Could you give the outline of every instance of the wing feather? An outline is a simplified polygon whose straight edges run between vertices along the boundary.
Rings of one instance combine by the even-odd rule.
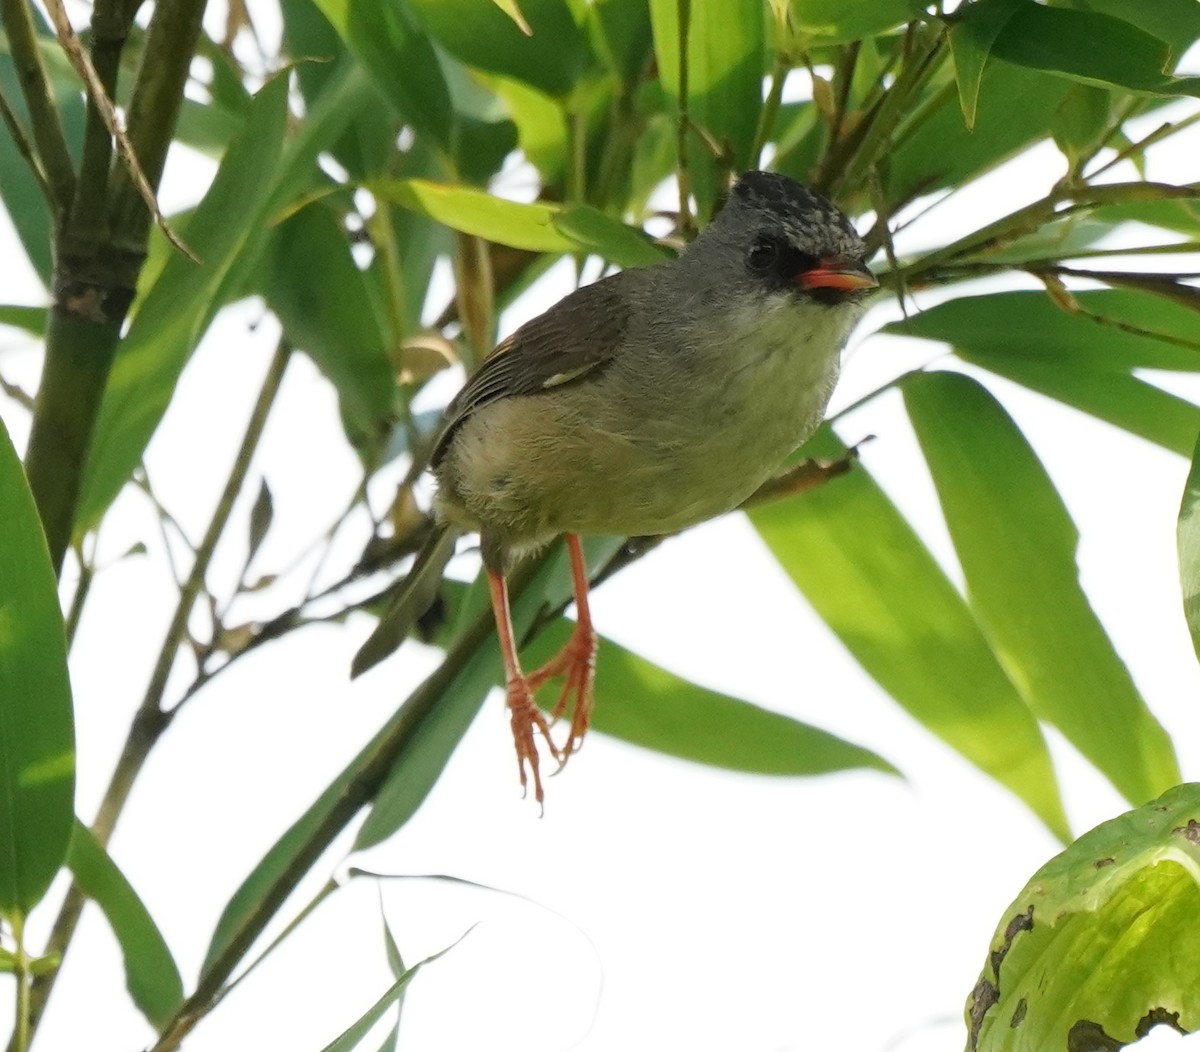
[[[628,307],[620,286],[627,275],[623,271],[575,291],[544,313],[525,324],[500,343],[481,364],[449,406],[431,459],[434,468],[440,463],[455,431],[479,408],[501,398],[536,394],[578,381],[608,363],[622,340],[628,319]]]

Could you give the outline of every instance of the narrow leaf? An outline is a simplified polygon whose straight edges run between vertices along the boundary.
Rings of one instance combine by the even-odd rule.
[[[1185,485],[1177,524],[1177,543],[1184,612],[1196,652],[1200,658],[1200,439],[1198,439]]]
[[[1175,787],[1153,802],[1095,827],[1041,868],[1001,918],[982,973],[967,1004],[968,1048],[974,1052],[1029,1052],[1046,1049],[1113,1051],[1138,1042],[1153,1027],[1161,1024],[1186,1034],[1200,1028],[1200,803],[1200,785],[1188,784]]]
[[[982,77],[995,40],[1022,0],[979,0],[962,7],[953,21],[948,35],[963,118],[968,129],[974,128]]]
[[[1200,37],[1200,5],[1193,0],[1156,0],[1152,3],[1131,3],[1127,0],[1086,0],[1086,9],[1110,15],[1130,23],[1171,45],[1173,57],[1176,61],[1182,58],[1188,47]]]
[[[1056,835],[1065,839],[1069,834],[1049,754],[1037,722],[992,653],[967,606],[931,554],[864,467],[856,466],[851,472],[798,497],[752,509],[749,517],[788,575],[868,674],[921,724],[1025,802]],[[824,457],[845,456],[846,449],[827,428],[805,447],[806,454]]]
[[[904,387],[905,404],[934,479],[949,530],[965,575],[969,599],[980,624],[1009,675],[1035,712],[1055,726],[1133,802],[1143,802],[1180,779],[1171,741],[1147,707],[1080,587],[1075,561],[1078,533],[1055,487],[1027,441],[996,400],[975,381],[954,373],[925,373],[911,379]]]
[[[591,56],[586,36],[577,18],[576,10],[568,0],[519,0],[528,33],[494,3],[481,3],[476,0],[412,0],[413,7],[418,10],[430,34],[448,51],[469,66],[522,80],[550,95],[565,98],[576,86]]]
[[[169,1019],[183,1001],[182,979],[169,949],[158,928],[138,895],[104,849],[85,826],[76,821],[71,838],[67,863],[79,888],[102,909],[120,945],[125,969],[127,987],[135,1003],[151,1023],[161,1026]]]
[[[692,5],[687,31],[687,56],[681,56],[680,5],[677,0],[651,0],[650,9],[660,82],[678,106],[683,73],[686,68],[688,118],[726,150],[736,170],[755,166],[758,159],[750,156],[763,103],[762,83],[765,65],[766,6],[759,0],[724,0],[719,19],[699,5]],[[693,135],[689,152],[695,189],[703,213],[708,214],[718,190],[713,156]]]
[[[280,74],[260,90],[244,129],[231,145],[212,184],[184,233],[202,263],[198,265],[178,254],[171,258],[141,305],[119,349],[102,405],[94,442],[89,455],[77,522],[80,529],[95,523],[137,465],[172,396],[183,368],[219,305],[218,294],[239,254],[261,227],[272,184],[263,174],[272,172],[279,157],[285,126],[288,78]]]
[[[260,483],[260,488],[250,512],[249,523],[248,550],[246,560],[247,568],[265,539],[273,520],[274,511],[272,495],[267,481],[264,476]]]
[[[560,211],[556,206],[511,202],[470,187],[444,185],[419,179],[374,181],[364,187],[374,195],[436,220],[453,229],[512,247],[535,252],[571,252],[577,250],[576,242],[557,230],[553,221]]]
[[[555,217],[552,222],[556,228],[588,251],[622,267],[633,267],[651,265],[670,258],[667,252],[655,244],[641,231],[586,205],[574,205]]]
[[[973,129],[966,128],[959,98],[951,93],[934,98],[920,120],[912,123],[888,158],[883,175],[887,201],[891,206],[940,189],[956,188],[1014,156],[1024,148],[1047,137],[1052,116],[1072,85],[1065,79],[1003,62],[988,62],[979,89]]]
[[[657,752],[724,769],[769,775],[808,776],[855,768],[869,768],[897,775],[895,767],[874,753],[806,723],[699,686],[656,665],[606,638],[599,641],[592,727],[598,731]],[[574,624],[563,618],[546,630],[524,656],[529,667],[537,667],[565,645]],[[551,705],[556,698],[548,688],[538,700]]]
[[[353,433],[364,437],[375,434],[392,411],[396,387],[388,354],[393,340],[369,278],[353,261],[348,234],[332,209],[317,202],[290,216],[272,232],[266,251],[264,289],[269,306],[279,318],[291,343],[310,357],[336,388],[344,417]]]
[[[1081,81],[1120,87],[1135,91],[1168,95],[1200,95],[1200,77],[1175,78],[1166,72],[1171,59],[1170,45],[1127,21],[1102,13],[1047,6],[1028,0],[1020,0],[992,46],[993,54],[1016,64]]]
[[[383,995],[353,1024],[337,1038],[325,1047],[321,1052],[352,1052],[367,1035],[370,1030],[383,1016],[391,1006],[399,1000],[408,984],[421,968],[443,956],[456,946],[468,935],[470,930],[442,950],[424,959],[403,973]]]
[[[31,334],[39,337],[44,334],[47,322],[48,312],[46,308],[14,305],[1,305],[0,310],[0,323],[21,329]]]
[[[925,5],[918,0],[810,0],[790,0],[789,7],[793,24],[802,31],[818,38],[816,43],[823,45],[848,42],[878,35],[922,14]]]
[[[1098,290],[1073,293],[1076,301],[1087,313],[1068,313],[1040,292],[1010,292],[954,299],[902,321],[889,324],[881,331],[947,342],[964,356],[985,355],[990,361],[1005,357],[1108,372],[1125,372],[1135,368],[1189,371],[1200,369],[1200,350],[1173,341],[1200,343],[1194,311],[1141,292],[1125,290]],[[1106,325],[1093,318],[1108,318],[1119,324]],[[1131,329],[1160,334],[1160,339]]]
[[[317,5],[398,112],[418,131],[430,135],[443,147],[449,146],[454,135],[455,121],[448,87],[436,52],[420,20],[407,0],[389,0],[385,4],[363,0],[315,0]]]
[[[4,426],[0,421],[0,914],[26,914],[40,900],[65,858],[73,820],[74,766],[75,760],[71,693],[66,660],[66,644],[55,579],[38,515],[19,460]]]
[[[531,36],[533,32],[515,0],[492,0],[505,14],[507,14],[526,36]]]

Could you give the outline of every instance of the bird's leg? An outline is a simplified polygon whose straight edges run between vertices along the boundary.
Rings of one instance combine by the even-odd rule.
[[[561,764],[562,758],[551,737],[547,722],[534,701],[534,692],[520,667],[511,616],[506,580],[502,572],[488,567],[486,572],[506,676],[507,702],[518,760],[520,779],[523,791],[527,787],[526,763],[532,775],[536,801],[542,805],[544,797],[539,771],[539,757],[535,739],[535,729],[540,732],[548,743],[551,753]]]
[[[577,612],[577,619],[572,634],[561,651],[547,663],[526,677],[529,688],[535,692],[548,680],[561,676],[564,680],[562,691],[551,715],[555,721],[564,715],[570,701],[574,698],[570,731],[561,751],[560,764],[564,762],[579,748],[589,726],[593,704],[593,688],[597,647],[597,637],[591,618],[588,601],[589,579],[581,543],[578,535],[568,534],[566,539],[570,555]]]

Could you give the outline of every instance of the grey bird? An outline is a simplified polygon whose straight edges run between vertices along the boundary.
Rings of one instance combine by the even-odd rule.
[[[840,354],[877,281],[866,265],[866,248],[845,215],[823,197],[783,175],[752,170],[740,177],[719,214],[678,258],[655,266],[626,270],[575,291],[499,343],[448,407],[431,463],[438,485],[434,509],[444,531],[432,547],[447,559],[455,532],[478,529],[505,666],[507,695],[522,787],[529,768],[537,801],[543,800],[535,731],[560,765],[578,748],[590,720],[597,642],[588,607],[588,577],[579,535],[654,535],[671,533],[734,509],[759,488],[818,427],[837,378]],[[566,537],[572,564],[577,615],[575,630],[560,655],[533,673],[522,672],[511,622],[505,576],[515,561],[561,535]],[[572,708],[570,732],[559,747],[534,699],[540,685],[560,675],[565,680],[552,719]]]

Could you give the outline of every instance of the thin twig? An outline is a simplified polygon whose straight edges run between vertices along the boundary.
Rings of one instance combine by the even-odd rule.
[[[102,117],[117,146],[117,152],[145,205],[166,237],[177,249],[194,262],[201,262],[169,224],[159,208],[155,193],[142,168],[138,158],[117,114],[115,106],[109,96],[91,60],[70,23],[62,0],[45,0],[59,41],[72,65],[85,83],[89,97]]]
[[[1097,176],[1109,170],[1118,164],[1143,152],[1149,147],[1200,121],[1200,110],[1176,122],[1166,122],[1138,141],[1130,144],[1118,152],[1115,156],[1088,175],[1089,180]]]
[[[677,141],[678,164],[677,175],[680,203],[678,230],[685,240],[691,240],[695,232],[695,226],[691,210],[690,200],[692,191],[690,167],[688,157],[688,135],[690,126],[688,93],[689,89],[689,61],[688,56],[691,10],[690,0],[677,0],[677,15],[679,35],[679,69]]]

